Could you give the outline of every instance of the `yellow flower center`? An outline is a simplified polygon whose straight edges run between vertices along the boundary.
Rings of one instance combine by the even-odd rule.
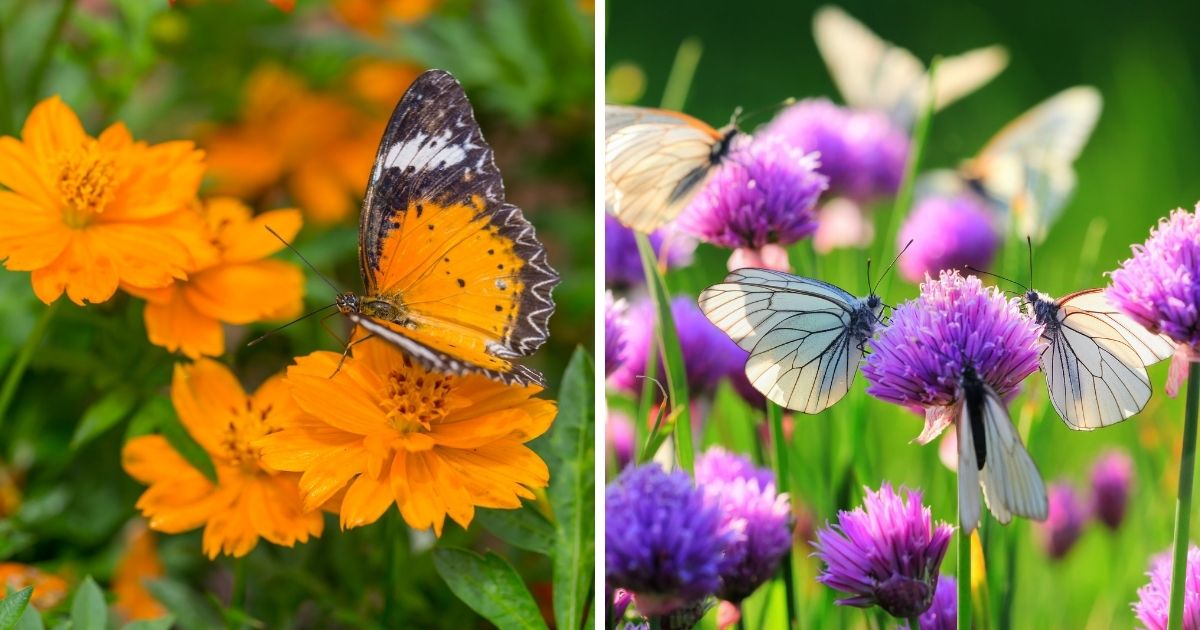
[[[244,473],[252,475],[263,471],[260,464],[261,456],[260,449],[254,446],[255,441],[277,430],[267,421],[272,408],[268,406],[256,411],[251,400],[247,400],[245,410],[232,409],[232,417],[222,433],[218,452],[213,454],[239,469]]]
[[[64,223],[69,227],[76,229],[85,227],[104,210],[115,194],[116,159],[102,149],[97,141],[89,139],[72,150],[61,153],[56,157],[53,172],[57,173],[57,185],[65,206],[62,214]]]
[[[393,369],[388,376],[388,388],[387,395],[381,403],[390,424],[402,437],[413,433],[429,431],[434,423],[443,419],[447,415],[446,396],[451,391],[449,376],[428,373],[415,376]]]

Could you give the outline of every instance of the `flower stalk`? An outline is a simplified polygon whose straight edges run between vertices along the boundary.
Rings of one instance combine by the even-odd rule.
[[[1182,453],[1180,465],[1172,557],[1171,590],[1168,617],[1168,630],[1181,630],[1183,626],[1183,617],[1189,534],[1195,458],[1198,407],[1200,401],[1200,363],[1192,362],[1189,364]]]
[[[776,484],[778,492],[782,494],[790,492],[790,469],[788,459],[788,446],[783,428],[781,407],[768,401],[766,405],[766,411],[769,423],[771,440],[775,450]],[[798,608],[796,597],[792,549],[788,550],[782,561],[783,578],[786,591],[787,616],[789,625],[798,622]]]
[[[970,536],[960,528],[957,534],[957,571],[958,607],[957,626],[958,630],[971,630],[972,604],[971,581],[971,549]],[[959,522],[962,522],[961,506],[960,504]]]
[[[4,425],[9,408],[15,395],[17,386],[20,382],[30,362],[35,351],[40,344],[54,315],[59,308],[62,300],[57,300],[44,309],[10,368],[0,389],[0,428]]]

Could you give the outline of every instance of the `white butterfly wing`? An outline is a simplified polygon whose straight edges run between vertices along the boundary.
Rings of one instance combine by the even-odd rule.
[[[1003,401],[991,387],[985,385],[982,425],[985,433],[986,457],[984,464],[978,471],[985,502],[999,523],[1008,524],[1014,514],[1039,521],[1047,519],[1048,513],[1048,503],[1045,485],[1039,472],[1016,432]],[[959,428],[970,424],[970,419],[965,416],[969,413],[965,411]]]
[[[961,528],[964,535],[968,535],[978,527],[981,517],[980,473],[974,447],[972,429],[967,414],[965,405],[959,402],[956,411],[960,418],[956,430],[958,442],[958,509]]]
[[[712,170],[711,156],[714,146],[721,141],[722,135],[701,121],[679,113],[653,109],[611,105],[606,107],[605,156],[605,199],[608,212],[630,228],[649,233],[675,218],[704,184]]]
[[[750,354],[746,367],[746,374],[753,386],[770,400],[786,408],[812,414],[822,411],[840,400],[847,392],[863,356],[860,340],[856,339],[849,329],[853,312],[860,301],[838,287],[815,280],[769,270],[741,269],[728,275],[724,283],[712,286],[700,294],[699,305],[705,315]]]
[[[1008,65],[1008,53],[1003,46],[994,45],[968,51],[962,54],[944,58],[939,64],[934,79],[934,109],[939,110],[982,87],[993,79]],[[924,90],[916,104],[917,112],[924,101]]]
[[[1093,289],[1076,292],[1063,298],[1060,303],[1088,312],[1113,327],[1123,340],[1134,349],[1145,366],[1149,366],[1171,357],[1175,350],[1175,344],[1168,336],[1153,333],[1113,306],[1102,289]]]

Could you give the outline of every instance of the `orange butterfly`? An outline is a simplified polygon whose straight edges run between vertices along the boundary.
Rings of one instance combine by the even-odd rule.
[[[505,202],[502,178],[461,85],[447,72],[432,69],[419,77],[409,88],[392,114],[381,141],[364,200],[359,229],[359,259],[365,294],[341,293],[335,302],[339,310],[371,336],[386,340],[429,369],[459,374],[476,372],[507,383],[544,383],[541,373],[510,361],[533,353],[548,338],[547,323],[555,307],[550,294],[560,279],[548,263],[544,249],[518,207]]]

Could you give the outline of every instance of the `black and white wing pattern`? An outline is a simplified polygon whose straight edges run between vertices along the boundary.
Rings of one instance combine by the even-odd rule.
[[[700,189],[727,152],[736,130],[732,126],[719,131],[701,121],[681,113],[658,109],[607,105],[605,117],[605,196],[607,211],[628,227],[647,233],[654,231],[677,216]]]
[[[962,528],[967,534],[977,527],[981,516],[978,488],[982,487],[983,500],[998,522],[1005,525],[1016,515],[1040,521],[1048,517],[1048,501],[1045,486],[1039,471],[1016,433],[1003,400],[991,387],[975,379],[963,379],[964,400],[961,404],[962,412],[958,425],[959,455],[959,495]]]
[[[721,283],[708,288],[700,296],[698,304],[707,317],[750,354],[745,372],[753,386],[770,400],[786,408],[811,414],[819,413],[839,401],[847,392],[864,354],[864,345],[872,335],[883,306],[878,297],[858,298],[831,284],[772,270],[746,268],[734,271]]]
[[[1044,326],[1043,337],[1044,345],[1039,356],[1039,365],[1045,377],[1052,405],[1067,425],[1075,430],[1091,430],[1117,423],[1139,412],[1149,400],[1152,390],[1145,367],[1170,357],[1174,345],[1165,337],[1151,333],[1111,305],[1100,288],[1072,293],[1056,302],[1044,295],[1031,292],[1027,298],[1036,319]]]

